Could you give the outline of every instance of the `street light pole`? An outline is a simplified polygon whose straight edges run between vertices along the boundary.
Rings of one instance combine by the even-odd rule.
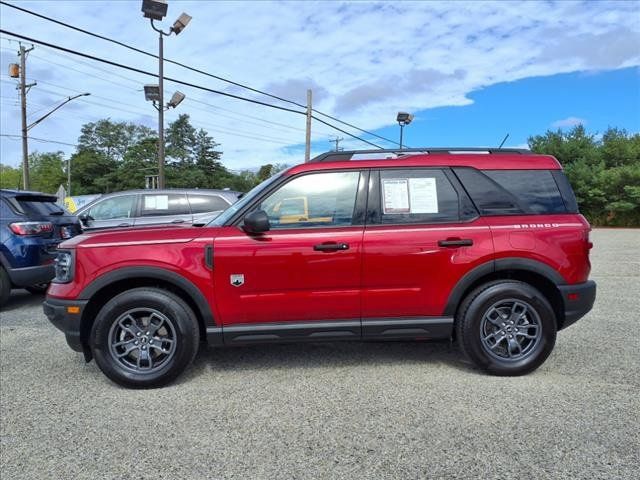
[[[145,97],[153,102],[158,110],[158,188],[161,189],[165,188],[165,176],[164,169],[165,159],[164,136],[164,94],[163,85],[164,81],[163,68],[163,37],[173,34],[178,35],[187,25],[190,21],[192,17],[183,12],[173,24],[168,33],[165,33],[162,29],[155,26],[154,20],[161,20],[166,16],[168,4],[166,0],[143,0],[141,10],[145,18],[149,18],[152,29],[156,31],[159,35],[159,51],[158,86],[159,92],[151,97],[147,94],[148,87],[155,89],[152,85],[145,86]],[[175,94],[168,106],[174,108],[185,96],[180,93],[179,100],[175,101]]]
[[[161,108],[158,108],[159,117],[158,122],[158,189],[165,189],[165,184],[164,165],[165,161],[164,142],[164,108],[162,108],[164,104],[163,77],[163,40],[164,32],[159,29],[159,104]],[[155,29],[152,18],[151,23],[153,28]]]
[[[400,150],[404,149],[403,148],[403,132],[404,124],[402,123],[400,123],[400,142],[399,140],[400,146]]]

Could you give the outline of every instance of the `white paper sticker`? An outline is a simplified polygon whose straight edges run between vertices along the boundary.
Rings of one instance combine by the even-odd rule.
[[[144,203],[144,210],[168,210],[168,195],[146,195]]]
[[[425,178],[409,178],[410,213],[414,214],[438,213],[438,203],[436,183],[436,179],[432,177]]]
[[[382,183],[383,187],[383,208],[384,214],[397,214],[408,213],[410,212],[409,201],[409,191],[407,179],[383,179]]]

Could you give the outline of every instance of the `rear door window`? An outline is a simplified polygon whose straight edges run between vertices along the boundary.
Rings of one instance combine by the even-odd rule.
[[[188,197],[191,208],[191,212],[194,214],[211,212],[225,210],[230,204],[219,196],[215,195],[205,195],[189,194]]]
[[[460,222],[460,203],[458,193],[442,170],[436,169],[393,169],[395,170],[380,170],[380,206],[379,223],[386,224],[411,224],[453,222]]]
[[[189,205],[185,194],[144,194],[142,199],[141,212],[141,216],[146,217],[144,216],[189,215],[190,213]]]

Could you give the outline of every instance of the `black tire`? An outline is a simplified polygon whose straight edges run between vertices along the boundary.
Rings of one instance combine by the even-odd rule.
[[[511,280],[499,280],[481,286],[470,293],[461,304],[456,317],[456,332],[459,345],[465,356],[478,367],[494,375],[513,376],[526,374],[538,368],[549,356],[555,344],[557,325],[554,312],[547,299],[536,289],[527,283]]]
[[[118,295],[105,304],[99,312],[91,330],[90,343],[95,360],[102,372],[113,381],[123,386],[135,388],[150,388],[163,386],[171,382],[191,364],[197,352],[199,344],[199,329],[197,319],[190,307],[180,297],[163,289],[143,287],[126,291]],[[145,317],[150,322],[144,327]],[[122,353],[131,352],[118,358]]]
[[[8,300],[10,296],[11,290],[11,282],[9,277],[4,268],[0,266],[0,307],[4,306]]]
[[[46,283],[42,284],[38,284],[27,287],[24,288],[29,292],[33,294],[44,294],[47,290],[49,286],[49,283]]]

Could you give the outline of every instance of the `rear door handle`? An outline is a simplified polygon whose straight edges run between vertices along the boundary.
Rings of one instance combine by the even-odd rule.
[[[449,238],[445,240],[438,240],[438,246],[443,247],[452,247],[471,246],[474,244],[472,239]]]
[[[183,223],[186,221],[182,219],[176,219],[171,222],[173,224]]]
[[[322,251],[327,252],[345,250],[349,250],[349,244],[345,243],[328,242],[320,244],[314,245],[313,249],[316,251]]]
[[[131,225],[128,223],[122,223],[117,226],[119,227],[128,227]]]

